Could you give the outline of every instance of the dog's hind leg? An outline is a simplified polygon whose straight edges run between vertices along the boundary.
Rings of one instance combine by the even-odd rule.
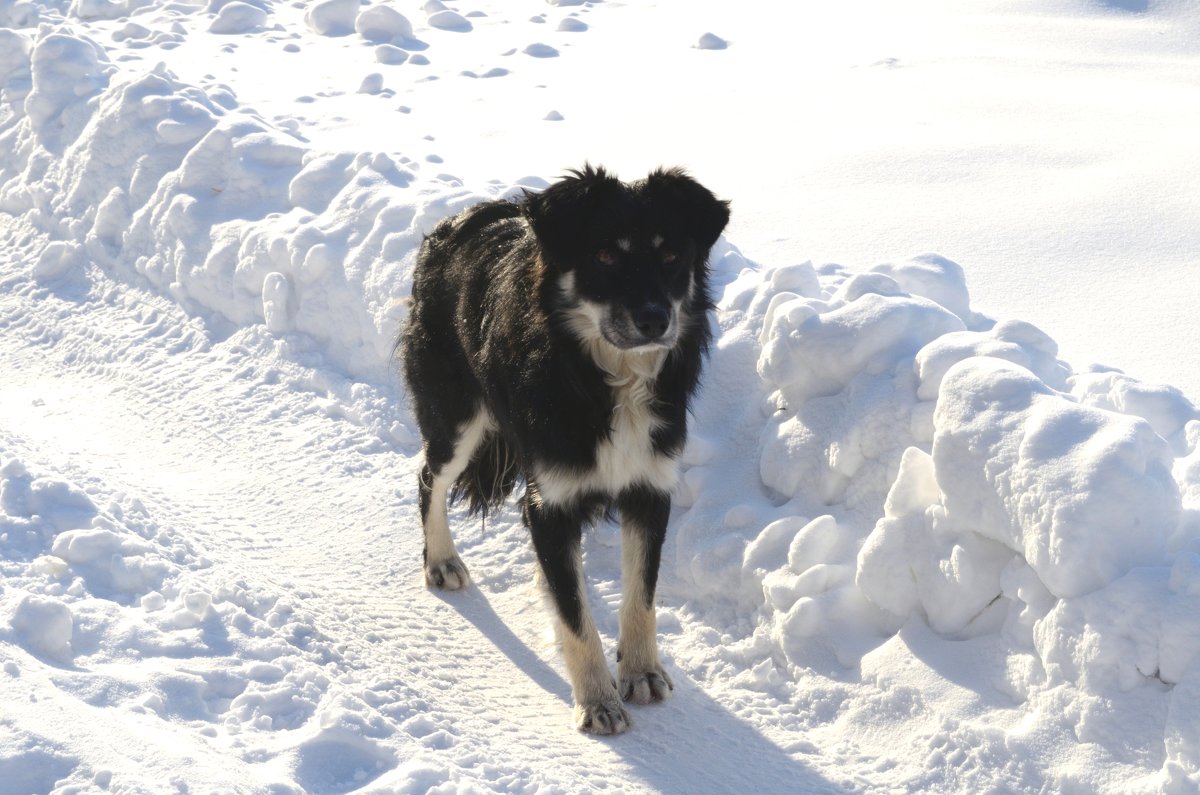
[[[587,604],[581,557],[581,518],[571,511],[543,504],[537,499],[526,499],[525,511],[539,563],[557,612],[564,659],[575,702],[575,721],[578,729],[599,734],[619,734],[628,729],[631,720],[622,705],[604,655],[599,635]]]
[[[620,633],[617,652],[619,692],[625,701],[642,704],[664,700],[673,688],[673,683],[661,665],[657,650],[654,598],[661,555],[670,509],[669,494],[649,489],[635,489],[623,493],[617,501],[621,516],[622,543],[622,603],[620,611]]]
[[[429,586],[447,590],[459,590],[469,585],[469,573],[454,544],[448,522],[448,497],[452,486],[469,464],[473,455],[494,424],[486,411],[480,410],[476,415],[458,427],[453,440],[445,440],[439,445],[428,439],[425,450],[425,462],[418,476],[418,487],[424,536],[424,572],[426,581]]]

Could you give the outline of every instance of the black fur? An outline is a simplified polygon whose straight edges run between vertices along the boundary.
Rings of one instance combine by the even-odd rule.
[[[647,550],[641,565],[647,608],[651,608],[669,505],[667,485],[636,480],[608,489],[614,478],[591,477],[605,443],[614,439],[618,396],[610,366],[653,348],[666,354],[649,388],[649,407],[658,420],[646,431],[658,457],[675,458],[685,445],[687,412],[710,340],[708,254],[729,219],[728,206],[680,170],[659,170],[634,183],[622,183],[602,169],[585,166],[543,191],[512,201],[484,202],[440,223],[423,243],[414,276],[411,314],[399,341],[405,376],[426,450],[419,486],[428,543],[431,485],[452,460],[462,427],[483,412],[491,419],[450,491],[451,500],[465,496],[473,512],[494,509],[524,480],[523,515],[564,626],[577,635],[583,631],[585,609],[576,585],[580,526],[613,508],[639,527]],[[549,490],[538,473],[558,472],[581,488]],[[601,319],[594,330],[581,319],[585,304]]]

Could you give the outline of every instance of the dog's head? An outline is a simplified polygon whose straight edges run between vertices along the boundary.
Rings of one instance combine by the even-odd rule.
[[[656,170],[642,181],[623,183],[602,169],[585,166],[543,191],[526,197],[524,213],[537,239],[546,276],[553,281],[573,331],[584,341],[604,340],[622,350],[669,348],[676,343],[687,321],[696,319],[692,302],[698,297],[707,302],[707,261],[709,252],[729,220],[729,206],[681,170]]]

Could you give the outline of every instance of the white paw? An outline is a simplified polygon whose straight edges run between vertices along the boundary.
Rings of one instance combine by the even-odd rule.
[[[661,666],[655,666],[653,670],[635,672],[622,670],[619,674],[619,691],[623,699],[627,702],[639,704],[645,704],[664,701],[673,689],[673,682]]]
[[[470,574],[459,556],[455,555],[451,558],[437,563],[427,561],[424,567],[425,579],[428,586],[450,591],[464,589],[470,582]]]
[[[588,703],[576,704],[575,709],[575,719],[577,728],[583,731],[600,735],[612,735],[624,733],[632,725],[628,714],[614,694],[612,700],[605,700]]]

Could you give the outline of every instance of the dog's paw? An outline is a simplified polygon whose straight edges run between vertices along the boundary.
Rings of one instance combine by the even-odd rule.
[[[442,590],[460,590],[466,587],[470,581],[470,575],[465,565],[459,557],[456,555],[452,558],[436,563],[426,562],[424,569],[426,583],[430,587],[435,587]]]
[[[673,689],[673,682],[660,665],[653,670],[637,672],[620,672],[619,691],[623,700],[630,703],[645,704],[664,701]]]
[[[630,727],[631,721],[628,714],[621,704],[619,700],[615,699],[575,705],[575,719],[577,728],[582,731],[600,735],[614,735],[623,733]]]

